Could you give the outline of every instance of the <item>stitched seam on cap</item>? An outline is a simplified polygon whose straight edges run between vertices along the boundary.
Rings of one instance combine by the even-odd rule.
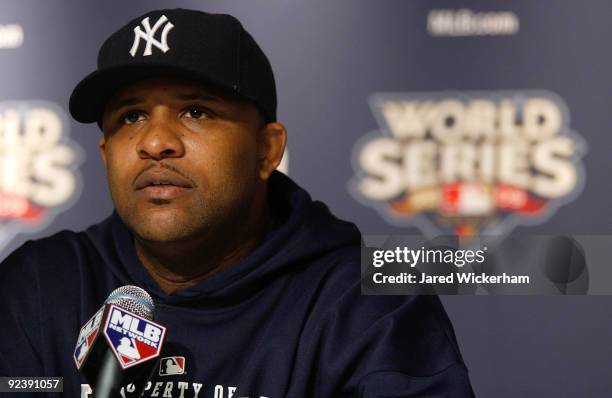
[[[240,67],[241,63],[241,59],[242,33],[242,29],[240,25],[238,25],[237,38],[237,49],[235,71],[236,80],[234,83],[234,91],[239,92],[241,91],[241,69]]]

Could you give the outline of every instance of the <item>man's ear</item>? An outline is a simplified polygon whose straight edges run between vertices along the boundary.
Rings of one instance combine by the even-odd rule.
[[[99,140],[98,147],[99,151],[105,166],[107,162],[105,148],[106,144],[106,140],[104,136],[102,136]]]
[[[280,123],[274,122],[264,125],[259,133],[259,175],[262,180],[267,180],[280,163],[284,152],[287,140],[287,133],[285,127]]]

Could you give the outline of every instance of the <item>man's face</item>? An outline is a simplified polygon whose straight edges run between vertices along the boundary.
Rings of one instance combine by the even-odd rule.
[[[160,242],[178,242],[205,235],[225,227],[230,223],[239,223],[249,212],[257,187],[261,182],[258,156],[259,132],[263,124],[255,105],[217,94],[198,83],[169,79],[156,79],[143,81],[127,87],[115,95],[107,104],[102,121],[104,136],[100,142],[100,150],[106,166],[111,195],[118,213],[131,230],[141,239]]]

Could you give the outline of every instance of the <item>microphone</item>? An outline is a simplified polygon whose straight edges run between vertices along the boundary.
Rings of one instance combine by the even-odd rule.
[[[152,321],[154,310],[153,300],[147,292],[136,286],[127,285],[116,289],[110,294],[104,304],[81,328],[73,356],[76,366],[88,381],[96,398],[118,397],[122,387],[130,383],[134,385],[138,396],[143,390],[153,371],[159,363],[159,357],[166,333],[166,328]]]

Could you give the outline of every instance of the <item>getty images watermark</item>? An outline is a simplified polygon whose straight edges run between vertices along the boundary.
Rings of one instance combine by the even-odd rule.
[[[450,265],[461,268],[467,265],[482,265],[486,259],[487,246],[479,250],[463,249],[427,249],[423,247],[415,250],[404,246],[389,250],[374,250],[372,254],[372,266],[379,269],[386,264],[403,264],[414,269],[418,264],[433,265],[439,264]],[[529,275],[510,275],[504,272],[500,275],[488,275],[484,272],[455,272],[439,275],[422,272],[418,274],[407,272],[389,275],[380,271],[373,274],[373,280],[375,284],[396,283],[421,284],[435,284],[470,283],[491,284],[495,283],[516,284],[527,284],[531,281]]]
[[[365,235],[361,258],[362,294],[371,295],[436,294],[470,295],[477,294],[508,295],[581,295],[612,294],[612,269],[609,265],[609,260],[612,256],[612,236],[563,236],[518,234],[510,236],[497,236],[461,238],[454,235],[427,240],[421,236]]]

